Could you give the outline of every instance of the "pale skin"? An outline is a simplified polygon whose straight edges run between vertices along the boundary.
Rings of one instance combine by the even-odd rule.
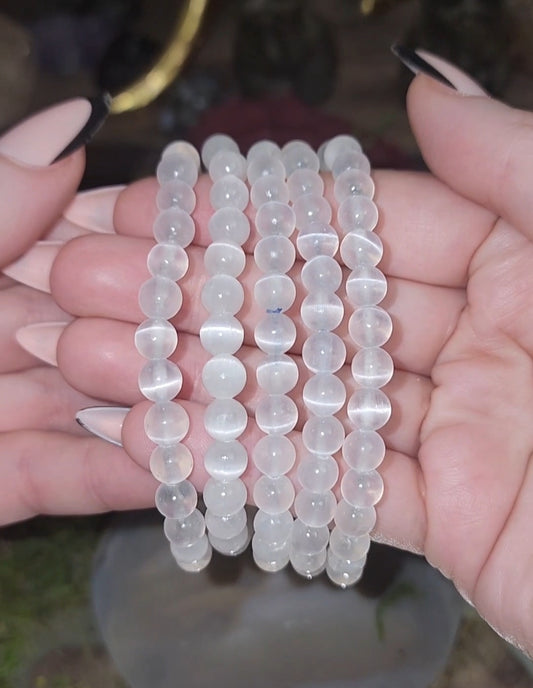
[[[384,304],[394,318],[395,332],[388,346],[398,372],[385,390],[393,402],[393,417],[383,432],[388,451],[381,471],[386,486],[373,538],[422,554],[447,576],[498,632],[532,655],[533,651],[533,548],[529,530],[533,517],[533,212],[530,199],[533,176],[533,114],[516,111],[488,98],[461,96],[425,77],[416,77],[409,92],[408,109],[413,129],[431,173],[375,172],[376,200],[381,213],[377,230],[386,248],[381,266],[389,279],[389,293]],[[133,334],[142,317],[137,304],[138,287],[147,276],[145,265],[154,214],[155,181],[145,180],[115,194],[112,235],[90,233],[59,248],[50,274],[52,297],[2,277],[0,343],[0,522],[6,524],[40,514],[76,514],[152,506],[156,484],[147,469],[151,443],[144,436],[142,419],[146,408],[135,382],[142,360],[133,347]],[[84,161],[80,153],[42,172],[16,170],[5,160],[0,166],[3,225],[0,259],[5,266],[47,231],[74,193]],[[208,441],[202,426],[202,411],[207,399],[198,377],[205,357],[196,334],[205,315],[199,303],[203,249],[207,242],[208,186],[203,182],[198,186],[197,237],[191,251],[191,269],[182,283],[186,303],[175,323],[182,334],[175,357],[185,375],[182,397],[191,416],[190,449],[200,455]],[[58,368],[45,367],[15,344],[14,330],[30,322],[71,319],[58,344]],[[123,449],[87,435],[72,422],[77,409],[98,404],[133,406],[123,427]],[[247,331],[242,355],[252,382],[241,397],[251,415],[258,398],[252,372],[260,354],[253,344],[253,326],[258,316],[251,298],[255,269],[250,257],[243,278],[249,298],[240,316]],[[191,478],[200,490],[206,477],[198,462]],[[244,439],[250,449],[258,436],[252,424]],[[256,476],[252,468],[246,476],[250,494]],[[297,357],[305,333],[298,323]],[[30,205],[24,182],[34,186]],[[304,409],[294,439],[298,444]],[[349,382],[349,368],[341,373]]]

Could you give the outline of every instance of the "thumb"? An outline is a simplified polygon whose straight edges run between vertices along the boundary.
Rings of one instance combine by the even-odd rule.
[[[58,218],[76,190],[84,170],[84,152],[80,150],[102,124],[108,112],[107,100],[103,98],[93,99],[77,98],[52,107],[29,118],[0,136],[0,267],[5,266],[19,256],[45,232]]]

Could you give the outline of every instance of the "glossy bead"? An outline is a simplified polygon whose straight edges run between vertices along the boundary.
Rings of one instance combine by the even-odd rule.
[[[222,482],[209,478],[204,486],[203,495],[203,499],[206,506],[215,516],[230,516],[236,513],[246,505],[247,495],[247,490],[242,480],[238,479],[226,482]]]
[[[270,201],[277,201],[283,203],[288,203],[289,199],[289,195],[288,188],[283,178],[269,174],[258,178],[252,186],[250,192],[250,201],[255,208],[259,208],[261,205]]]
[[[350,468],[344,475],[341,482],[341,493],[343,498],[353,507],[370,507],[375,505],[382,497],[384,488],[382,479],[379,473],[375,470],[361,473]]]
[[[170,445],[181,441],[187,433],[189,428],[189,417],[186,411],[180,404],[169,401],[170,402],[157,403],[150,407],[145,415],[144,424],[145,431],[149,439],[156,444],[163,446]]]
[[[250,535],[246,524],[239,533],[230,538],[222,538],[215,536],[211,531],[209,534],[209,540],[214,549],[227,556],[236,556],[244,551],[249,543]]]
[[[270,312],[282,312],[288,310],[292,305],[296,296],[296,289],[293,280],[285,274],[270,273],[258,279],[254,286],[254,298],[258,306],[263,310]]]
[[[291,357],[285,354],[267,356],[258,362],[256,369],[256,377],[259,387],[268,394],[285,394],[294,388],[298,380],[299,373],[297,365]]]
[[[386,343],[392,334],[392,322],[389,314],[384,310],[378,306],[362,307],[354,311],[349,320],[348,327],[350,335],[357,346],[366,348],[379,347]]]
[[[391,414],[391,404],[389,399],[380,389],[368,388],[360,388],[355,391],[350,398],[347,405],[347,412],[351,421],[356,428],[368,430],[377,430],[387,423]]]
[[[189,265],[188,255],[183,247],[177,244],[156,244],[149,252],[147,260],[147,266],[152,276],[164,277],[174,281],[181,279],[187,272]]]
[[[387,352],[380,348],[365,348],[358,351],[352,360],[351,366],[351,370],[354,381],[360,386],[379,388],[387,384],[391,379],[393,374],[394,366],[392,358]]]
[[[311,194],[318,196],[322,196],[324,191],[324,183],[322,177],[316,172],[310,169],[297,169],[288,177],[287,182],[289,191],[290,199],[293,202],[302,195]]]
[[[294,507],[297,517],[301,520],[303,524],[316,528],[327,526],[333,518],[335,510],[336,502],[335,498],[332,492],[318,493],[312,492],[304,488],[299,491],[294,500]]]
[[[161,158],[165,158],[172,154],[177,154],[186,155],[191,158],[197,170],[200,171],[201,163],[200,156],[195,146],[190,143],[190,142],[182,140],[177,140],[170,143],[164,148],[162,153]]]
[[[238,277],[244,269],[246,264],[246,260],[244,252],[241,247],[232,242],[212,242],[207,248],[204,254],[204,263],[207,273],[211,276],[218,274],[225,274],[234,277]]]
[[[351,196],[364,196],[371,199],[374,195],[375,188],[374,183],[371,177],[361,170],[349,169],[338,176],[335,182],[334,189],[334,194],[339,206],[347,198]]]
[[[210,190],[209,195],[211,205],[215,210],[226,207],[232,207],[242,211],[247,207],[249,199],[249,193],[246,184],[240,179],[233,175],[227,175],[214,182]]]
[[[353,270],[360,265],[376,266],[380,261],[383,254],[383,247],[380,237],[373,232],[366,230],[356,230],[346,234],[341,243],[340,248],[340,255],[345,265]]]
[[[171,544],[171,551],[177,563],[183,571],[196,573],[206,568],[210,563],[212,556],[212,549],[206,536],[204,535],[203,537],[207,543],[204,554],[200,557],[191,561],[185,561],[180,558],[179,551],[174,552]]]
[[[333,164],[336,158],[347,150],[353,150],[357,152],[361,152],[361,146],[358,141],[354,137],[347,135],[337,135],[325,144],[324,155],[324,159],[327,169],[331,170]]]
[[[169,518],[174,519],[185,519],[195,510],[197,503],[197,494],[193,485],[188,480],[185,480],[173,485],[162,484],[157,488],[155,498],[155,504],[160,513]]]
[[[322,330],[331,331],[337,328],[342,321],[344,314],[344,307],[342,302],[337,294],[322,290],[309,293],[302,302],[300,311],[302,320],[305,326],[311,330]]]
[[[353,585],[361,578],[363,571],[366,558],[352,564],[347,562],[332,552],[328,552],[326,567],[326,571],[329,579],[340,587],[343,588]]]
[[[339,246],[339,238],[337,232],[328,223],[320,222],[313,222],[301,228],[300,227],[296,243],[298,250],[303,259],[309,260],[316,256],[320,256],[324,255],[331,256],[335,255]]]
[[[350,195],[341,202],[338,209],[337,218],[339,224],[345,233],[350,231],[364,229],[371,232],[376,226],[378,221],[378,212],[375,203],[370,199],[365,196],[355,195],[357,196]]]
[[[174,316],[181,308],[183,300],[182,293],[180,287],[173,281],[163,277],[153,277],[142,284],[139,290],[139,305],[142,311],[148,318],[165,319],[167,320]]]
[[[253,525],[255,533],[258,539],[271,543],[272,547],[280,546],[287,543],[292,531],[293,523],[293,518],[289,511],[285,510],[277,514],[269,514],[263,510],[258,510],[254,518]]]
[[[206,450],[204,456],[204,466],[207,473],[214,479],[222,482],[226,482],[234,480],[240,477],[246,469],[248,462],[248,457],[247,452],[242,443],[236,440],[230,441],[215,441],[210,444]]]
[[[286,273],[291,269],[295,261],[295,248],[291,241],[285,236],[276,235],[262,238],[257,243],[254,250],[254,258],[257,266],[261,272],[268,273]]]
[[[176,484],[188,478],[192,471],[193,467],[193,458],[189,449],[181,443],[177,443],[166,447],[158,446],[152,451],[150,458],[150,470],[153,476],[160,482],[168,484]]]
[[[326,492],[332,489],[338,480],[339,472],[338,464],[333,457],[326,455],[319,455],[309,454],[304,457],[298,467],[298,478],[302,487],[313,492]]]
[[[165,518],[164,523],[164,533],[168,540],[179,547],[187,547],[192,545],[200,539],[205,534],[205,525],[204,518],[198,509],[194,509],[190,515],[183,519],[175,519]]]
[[[208,169],[210,178],[214,182],[227,175],[233,175],[244,181],[246,172],[246,160],[241,154],[233,150],[218,150],[211,158]]]
[[[174,351],[177,345],[178,338],[176,330],[167,320],[160,318],[151,318],[146,320],[137,327],[135,334],[135,345],[138,352],[144,357],[148,359],[168,358]]]
[[[367,265],[359,265],[353,269],[346,282],[346,293],[349,300],[356,307],[376,305],[385,297],[387,290],[387,281],[384,275],[378,268]]]
[[[247,153],[247,161],[250,162],[256,157],[265,154],[276,157],[281,158],[281,150],[279,146],[272,141],[267,139],[264,139],[252,144]]]
[[[311,527],[306,525],[297,518],[293,525],[291,536],[291,557],[294,552],[298,552],[311,554],[315,554],[322,551],[327,547],[329,538],[329,530],[327,526],[317,527]]]
[[[184,568],[183,564],[191,564],[202,560],[209,551],[210,547],[206,534],[204,533],[201,537],[189,546],[180,546],[171,542],[171,551],[180,566]]]
[[[252,543],[253,558],[257,566],[263,570],[269,572],[275,572],[284,568],[289,563],[289,541],[277,548],[272,548],[264,541],[254,536]]]
[[[302,349],[302,358],[307,368],[314,373],[333,373],[339,370],[345,362],[346,354],[346,348],[342,339],[336,333],[323,331],[311,334],[304,342]]]
[[[232,315],[222,313],[209,316],[202,324],[200,330],[200,340],[203,348],[212,355],[224,353],[234,354],[242,345],[244,337],[244,330],[242,325],[237,318]]]
[[[208,169],[212,159],[219,151],[232,151],[237,153],[239,152],[239,148],[235,141],[229,136],[225,134],[214,134],[207,138],[204,142],[201,149],[201,157],[205,167]]]
[[[285,435],[266,435],[257,442],[252,453],[253,461],[256,467],[265,475],[273,478],[285,474],[291,470],[295,462],[296,456],[296,451],[292,442]]]
[[[380,434],[374,431],[362,430],[355,430],[346,436],[342,449],[343,459],[349,467],[361,472],[365,472],[376,469],[383,461],[385,454],[385,444]]]
[[[251,187],[261,177],[269,175],[277,177],[284,180],[286,175],[284,165],[280,157],[266,152],[261,154],[257,154],[249,161],[246,174],[248,181]]]
[[[195,227],[194,222],[190,215],[180,208],[173,207],[160,213],[154,222],[153,233],[155,238],[158,243],[176,244],[182,247],[188,247],[194,238],[195,232]]]
[[[156,173],[159,184],[162,185],[173,180],[178,179],[189,185],[191,188],[194,187],[198,178],[198,169],[195,159],[186,152],[170,152],[163,156],[157,167]]]
[[[204,413],[204,423],[206,431],[212,439],[222,441],[229,441],[238,438],[245,430],[248,420],[246,410],[242,404],[234,399],[214,399],[207,407]]]
[[[312,417],[308,419],[304,426],[302,433],[302,440],[305,447],[309,452],[320,454],[333,455],[341,448],[344,438],[344,429],[342,424],[335,416],[329,417]]]
[[[220,516],[207,509],[205,515],[205,524],[209,531],[209,535],[217,538],[226,539],[232,538],[241,533],[247,522],[247,517],[245,508],[241,508],[235,513],[230,516]]]
[[[316,196],[310,194],[299,197],[294,203],[293,207],[296,219],[296,226],[300,229],[306,227],[313,222],[318,222],[326,224],[330,223],[332,216],[332,210],[330,205],[323,196]]]
[[[295,141],[282,148],[282,160],[285,167],[287,178],[295,171],[302,169],[309,169],[315,172],[319,171],[319,160],[317,155],[310,145],[302,141]]]
[[[244,366],[241,361],[231,354],[217,354],[209,359],[203,366],[202,375],[202,381],[205,388],[212,397],[219,399],[226,399],[234,397],[242,391],[246,383],[246,371]]]
[[[233,315],[242,309],[244,301],[244,291],[241,283],[235,278],[228,275],[218,274],[212,277],[204,284],[201,294],[201,300],[204,307],[210,314],[220,314]]]
[[[208,231],[213,242],[233,242],[239,245],[243,245],[250,235],[250,222],[244,213],[237,208],[233,207],[222,207],[215,211],[208,221]]]
[[[294,344],[296,337],[296,328],[292,319],[282,313],[267,313],[257,325],[255,329],[254,335],[257,346],[265,353],[276,355],[282,354],[288,351]]]
[[[343,152],[338,155],[335,160],[331,171],[332,175],[335,180],[346,171],[351,170],[361,171],[367,175],[370,175],[371,168],[369,160],[364,153],[351,149]]]
[[[179,179],[174,179],[160,186],[156,198],[156,204],[159,210],[165,210],[172,207],[176,207],[180,208],[190,215],[193,212],[196,205],[196,196],[191,186]]]
[[[320,373],[312,376],[305,384],[303,390],[303,400],[305,405],[311,413],[317,416],[331,416],[338,412],[344,405],[346,398],[346,390],[343,382],[335,375],[331,373]]]
[[[339,289],[342,281],[342,270],[339,264],[334,258],[327,255],[318,255],[306,261],[301,271],[301,277],[302,283],[307,291],[315,291],[319,285],[320,290],[335,292]]]
[[[370,538],[368,534],[364,534],[358,537],[351,537],[346,535],[336,526],[332,531],[330,537],[330,550],[338,556],[346,560],[347,562],[354,563],[366,556],[370,545]]]
[[[269,433],[286,434],[294,429],[298,418],[298,410],[293,400],[289,397],[285,395],[265,395],[257,404],[255,414],[256,425],[265,433]]]
[[[259,234],[263,237],[274,235],[281,235],[290,237],[294,230],[296,221],[293,209],[285,203],[277,201],[271,201],[263,204],[259,207],[256,214],[255,223],[256,228]]]
[[[293,568],[296,572],[309,580],[318,575],[325,569],[327,557],[327,550],[325,549],[311,555],[304,552],[291,552],[290,561]]]
[[[181,389],[183,380],[181,371],[177,365],[166,359],[150,360],[144,365],[139,374],[138,381],[138,385],[141,392],[146,398],[156,402],[164,402],[169,401],[178,395]]]
[[[376,521],[376,512],[374,506],[362,507],[353,507],[342,498],[338,503],[335,515],[335,522],[337,527],[345,534],[351,537],[357,537],[365,534],[371,532],[375,525]]]
[[[253,498],[254,502],[259,509],[271,515],[276,515],[286,511],[290,508],[294,500],[295,491],[291,481],[284,475],[275,478],[271,478],[267,476],[262,476],[256,481],[253,491]]]

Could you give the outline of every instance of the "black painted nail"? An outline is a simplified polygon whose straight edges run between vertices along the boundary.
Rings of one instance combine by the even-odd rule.
[[[425,60],[416,52],[409,48],[394,43],[391,47],[392,53],[406,66],[415,74],[422,73],[451,88],[456,91],[456,87],[443,75],[434,67]]]
[[[80,131],[54,159],[52,163],[58,162],[71,154],[89,142],[100,128],[106,119],[109,113],[111,101],[111,96],[106,93],[97,97],[87,99],[91,106],[91,112],[87,121]]]

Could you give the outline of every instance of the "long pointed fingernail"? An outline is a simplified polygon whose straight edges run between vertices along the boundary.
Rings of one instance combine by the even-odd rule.
[[[115,445],[122,446],[122,428],[125,418],[130,411],[130,407],[118,407],[96,406],[80,410],[76,415],[76,421],[85,429],[94,435]]]
[[[90,230],[73,223],[64,218],[60,218],[56,224],[49,230],[45,236],[45,241],[57,241],[65,243],[71,239],[90,234]]]
[[[20,346],[26,351],[42,361],[51,365],[57,366],[57,347],[59,339],[68,324],[67,322],[43,322],[29,325],[18,329],[15,333],[15,337]]]
[[[50,293],[50,276],[52,265],[60,249],[64,244],[60,241],[39,241],[25,254],[2,270],[4,274],[20,283],[46,293]]]
[[[78,193],[64,212],[64,217],[71,222],[95,232],[106,233],[115,233],[113,217],[115,206],[118,197],[120,193],[126,186],[112,186],[95,189]]]
[[[416,75],[420,73],[430,77],[435,80],[464,95],[479,96],[487,96],[487,92],[478,85],[474,80],[461,70],[445,60],[427,51],[419,49],[415,50],[396,44],[390,48],[394,55]]]
[[[41,167],[47,166],[68,156],[86,144],[94,135],[105,120],[109,112],[110,99],[108,94],[93,98],[76,98],[53,106],[26,119],[3,135],[0,139],[0,154],[10,158],[17,163]]]

